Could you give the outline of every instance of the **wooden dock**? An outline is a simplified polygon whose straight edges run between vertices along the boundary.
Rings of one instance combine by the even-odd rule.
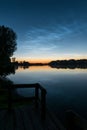
[[[35,110],[34,106],[30,105],[26,105],[28,106],[22,106],[15,108],[14,108],[9,112],[7,109],[3,110],[4,109],[0,110],[0,130],[65,130],[64,128],[59,121],[59,120],[56,119],[52,117],[52,116],[48,111],[46,114],[46,119],[44,120],[41,119],[39,108],[38,110]]]
[[[18,84],[10,86],[9,86],[7,90],[5,90],[1,89],[1,93],[2,92],[8,93],[7,99],[1,100],[0,101],[1,102],[6,104],[7,102],[7,107],[5,108],[1,107],[0,112],[0,130],[66,130],[61,123],[50,110],[47,109],[46,104],[46,90],[39,84]],[[13,90],[19,88],[33,88],[35,89],[35,93],[33,97],[21,97],[19,96],[15,98],[14,97],[12,94]],[[32,102],[31,104],[30,100],[31,98]],[[21,102],[21,105],[19,105],[20,104]],[[18,105],[17,104],[18,102]]]

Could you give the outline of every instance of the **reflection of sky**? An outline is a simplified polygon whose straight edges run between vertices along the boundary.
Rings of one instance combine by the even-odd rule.
[[[82,117],[82,115],[87,118],[87,82],[87,69],[58,69],[52,68],[45,66],[41,66],[43,67],[36,67],[37,72],[36,70],[35,72],[35,67],[31,67],[27,69],[22,70],[24,69],[17,70],[15,75],[12,74],[8,76],[13,82],[17,84],[18,83],[39,83],[45,88],[46,88],[47,93],[46,98],[47,105],[51,110],[55,112],[56,115],[56,117],[58,112],[58,119],[60,114],[61,116],[63,113],[65,118],[65,110],[70,110],[68,109],[72,108],[74,112],[75,111],[79,113]],[[27,88],[23,89],[17,89],[18,94],[20,94],[24,96],[29,96],[34,95],[34,91],[30,89],[26,89]]]
[[[45,0],[43,1],[37,0],[37,2],[34,0],[30,1],[26,0],[19,1],[21,0],[7,0],[10,2],[6,3],[8,1],[4,0],[0,3],[0,25],[4,24],[5,25],[9,26],[15,30],[18,36],[18,48],[16,52],[15,51],[15,56],[18,58],[22,58],[32,60],[30,61],[37,59],[51,59],[72,58],[87,58],[87,51],[86,53],[87,47],[87,8],[87,4],[86,0],[58,0]]]

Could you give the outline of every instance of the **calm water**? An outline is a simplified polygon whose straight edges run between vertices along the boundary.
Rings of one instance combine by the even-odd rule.
[[[56,115],[61,118],[65,116],[65,111],[68,109],[72,109],[79,113],[80,114],[84,117],[87,118],[87,69],[60,69],[52,68],[48,66],[33,66],[26,69],[21,68],[17,69],[15,75],[13,75],[7,76],[15,83],[40,83],[45,89],[46,87],[47,93],[47,104],[50,109],[55,112]],[[17,92],[22,95],[27,96],[32,95],[33,91],[32,89],[30,92],[30,89],[17,89]]]

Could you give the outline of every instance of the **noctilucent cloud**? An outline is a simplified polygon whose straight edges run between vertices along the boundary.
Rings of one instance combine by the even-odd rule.
[[[73,58],[78,59],[83,58],[87,58],[87,1],[85,0],[21,0],[0,0],[0,25],[4,25],[10,27],[16,32],[18,37],[17,42],[17,50],[14,54],[14,58],[15,57],[19,60],[27,60],[32,62],[36,61],[40,61],[41,59],[45,62],[46,61],[62,59],[68,59]]]

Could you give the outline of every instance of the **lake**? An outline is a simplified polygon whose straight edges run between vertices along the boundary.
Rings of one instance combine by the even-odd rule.
[[[49,66],[31,66],[28,68],[19,68],[17,69],[15,74],[12,74],[7,77],[12,80],[15,83],[40,83],[45,89],[46,87],[47,93],[47,105],[60,119],[64,119],[65,115],[65,113],[68,109],[72,109],[77,112],[81,115],[87,119],[87,69],[62,69],[52,68]],[[30,92],[30,89],[17,89],[17,92],[22,95],[25,96],[27,96],[32,95],[33,91],[32,89]]]

